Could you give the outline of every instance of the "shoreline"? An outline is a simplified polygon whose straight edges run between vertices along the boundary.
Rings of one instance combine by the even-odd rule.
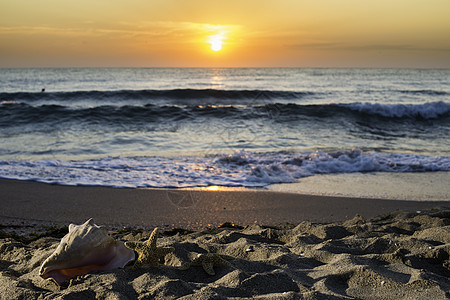
[[[159,227],[165,229],[182,228],[192,230],[199,230],[210,227],[216,227],[227,222],[243,226],[254,224],[269,225],[295,224],[304,221],[328,223],[342,221],[359,215],[366,219],[397,211],[414,211],[450,207],[450,201],[414,201],[328,196],[288,193],[266,190],[206,190],[184,189],[179,190],[167,189],[130,189],[90,186],[66,186],[26,181],[0,179],[0,224],[8,225],[33,224],[67,225],[71,223],[81,223],[92,217],[97,224],[102,224],[114,229],[126,227],[147,228]]]
[[[379,172],[359,173],[361,172],[338,174],[319,174],[309,177],[305,177],[294,183],[275,184],[268,186],[268,190],[304,194],[358,198],[367,198],[393,200],[424,201],[443,201],[450,200],[450,188],[447,183],[450,182],[450,172],[440,171],[435,172]]]

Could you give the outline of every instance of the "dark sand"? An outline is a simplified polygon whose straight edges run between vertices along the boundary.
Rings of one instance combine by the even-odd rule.
[[[0,223],[33,222],[50,222],[56,225],[66,225],[70,223],[81,223],[91,217],[98,223],[114,228],[131,226],[142,228],[159,227],[163,229],[178,227],[197,230],[207,227],[214,227],[226,222],[230,222],[244,226],[251,224],[276,225],[290,223],[296,224],[303,221],[322,222],[342,221],[358,214],[365,218],[369,218],[398,210],[407,211],[414,211],[440,207],[450,207],[450,201],[409,201],[318,196],[264,191],[208,191],[186,190],[144,189],[118,189],[102,187],[77,187],[52,185],[40,183],[9,180],[0,180]]]
[[[294,299],[448,299],[450,287],[450,206],[448,201],[425,202],[342,198],[255,191],[187,191],[101,188],[97,187],[70,187],[5,180],[0,181],[0,299],[223,299],[227,298]],[[70,223],[80,224],[92,217],[96,224],[107,226],[114,238],[123,241],[143,241],[147,239],[151,228],[158,226],[161,230],[158,246],[170,246],[175,249],[174,253],[167,255],[159,268],[120,269],[93,272],[73,279],[59,286],[38,276],[39,266],[55,249],[65,232],[54,228],[49,229],[48,225],[66,226]],[[209,275],[198,265],[186,270],[179,269],[182,264],[190,261],[200,253],[214,253],[228,256],[229,264],[214,267],[215,275]],[[31,241],[29,232],[45,232]],[[133,226],[144,230],[119,230],[126,226]],[[177,227],[198,230],[193,232],[172,229]],[[224,222],[231,222],[226,226],[216,227]]]

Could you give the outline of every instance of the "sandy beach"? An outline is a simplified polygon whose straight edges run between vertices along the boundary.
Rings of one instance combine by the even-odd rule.
[[[449,296],[450,206],[448,201],[409,201],[316,196],[255,190],[175,190],[153,189],[120,189],[97,187],[74,187],[8,180],[0,180],[0,275],[0,299],[71,299],[75,297],[86,299],[171,299],[272,298],[285,299],[445,299]],[[166,256],[158,268],[129,268],[93,272],[73,279],[58,286],[39,277],[38,271],[41,264],[55,249],[70,223],[80,224],[93,217],[95,224],[106,226],[114,238],[123,241],[145,241],[154,227],[160,227],[158,245],[174,247],[174,252]],[[187,270],[180,269],[183,263],[192,261],[196,255],[208,253],[226,257],[227,264],[214,266],[215,275],[208,275],[201,267],[193,266]]]

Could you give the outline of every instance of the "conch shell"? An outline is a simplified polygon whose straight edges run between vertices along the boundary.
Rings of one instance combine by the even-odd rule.
[[[126,247],[123,242],[117,241],[108,235],[106,228],[95,225],[92,219],[90,219],[81,225],[70,224],[68,233],[61,239],[60,243],[52,255],[47,258],[40,267],[39,274],[43,279],[53,278],[56,282],[61,283],[69,279],[79,275],[83,275],[93,270],[111,270],[117,268],[122,268],[129,262],[135,259],[135,255],[134,251]]]

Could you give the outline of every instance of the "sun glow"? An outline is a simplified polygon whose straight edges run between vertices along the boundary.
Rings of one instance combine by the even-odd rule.
[[[210,45],[211,50],[216,52],[222,50],[223,45],[226,38],[226,31],[225,31],[222,29],[219,33],[212,35],[209,36],[207,41]]]
[[[211,46],[211,50],[216,51],[220,51],[222,48],[222,41],[220,40],[211,40],[210,42]]]

